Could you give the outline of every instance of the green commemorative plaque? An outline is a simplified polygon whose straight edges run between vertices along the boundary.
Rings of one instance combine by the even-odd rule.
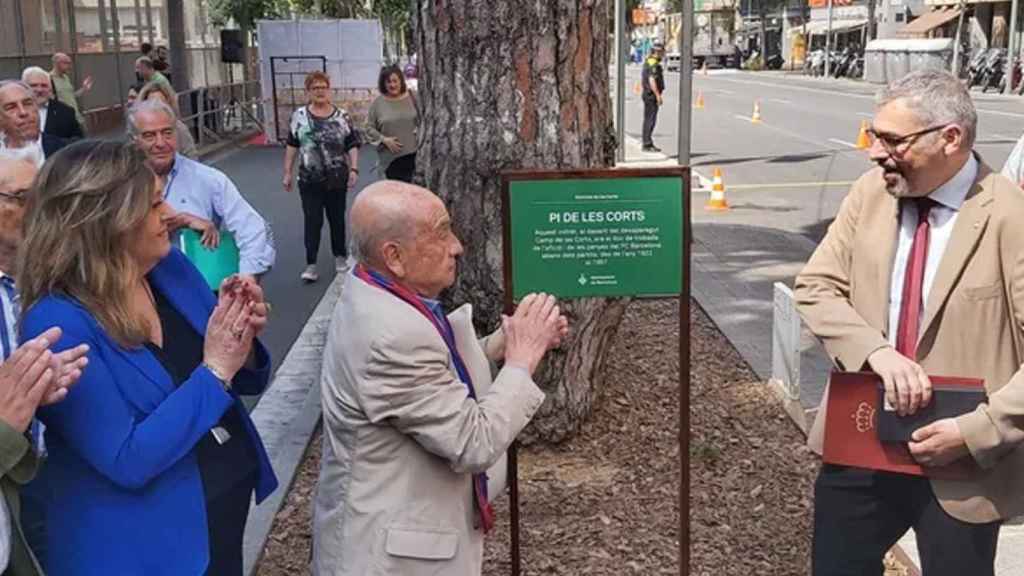
[[[583,172],[505,173],[506,261],[506,281],[516,301],[531,292],[545,292],[564,298],[611,296],[678,296],[682,290],[685,176],[685,168],[605,170]]]

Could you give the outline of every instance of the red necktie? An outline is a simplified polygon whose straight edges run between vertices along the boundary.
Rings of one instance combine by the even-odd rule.
[[[918,219],[909,256],[906,265],[896,344],[896,350],[911,360],[915,360],[919,333],[923,291],[924,274],[927,260],[930,227],[927,216],[935,202],[927,198],[916,199],[918,211]],[[916,200],[908,200],[904,202],[913,202]]]

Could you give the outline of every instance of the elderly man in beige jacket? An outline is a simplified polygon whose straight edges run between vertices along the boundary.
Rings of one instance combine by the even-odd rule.
[[[483,536],[494,520],[489,501],[499,493],[505,451],[545,399],[530,376],[548,349],[558,345],[568,328],[551,295],[528,295],[498,331],[483,340],[476,340],[468,304],[445,316],[436,298],[455,281],[456,261],[462,250],[443,202],[428,190],[396,181],[383,181],[367,187],[356,200],[351,210],[352,230],[359,262],[348,276],[330,328],[322,376],[323,451],[314,511],[313,574],[320,576],[416,576],[423,575],[474,576],[481,572]],[[503,360],[504,364],[492,383],[489,362]]]

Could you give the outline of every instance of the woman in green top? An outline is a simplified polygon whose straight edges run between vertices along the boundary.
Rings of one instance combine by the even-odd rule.
[[[378,82],[378,87],[381,94],[371,105],[368,115],[366,133],[369,142],[378,146],[380,166],[385,168],[385,178],[411,182],[415,169],[419,107],[415,95],[407,89],[404,74],[396,64],[382,68]]]

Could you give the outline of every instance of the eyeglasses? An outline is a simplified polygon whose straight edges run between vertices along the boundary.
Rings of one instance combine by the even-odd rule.
[[[4,192],[0,191],[0,197],[10,200],[22,206],[26,201],[26,191],[20,190],[13,193]]]
[[[916,141],[920,137],[943,129],[950,124],[942,124],[927,128],[901,136],[897,136],[889,134],[881,134],[872,129],[868,129],[866,133],[872,144],[877,141],[891,155],[901,155],[907,152]]]
[[[314,85],[316,86],[312,86],[308,89],[311,91],[330,90],[330,87],[326,85]]]

